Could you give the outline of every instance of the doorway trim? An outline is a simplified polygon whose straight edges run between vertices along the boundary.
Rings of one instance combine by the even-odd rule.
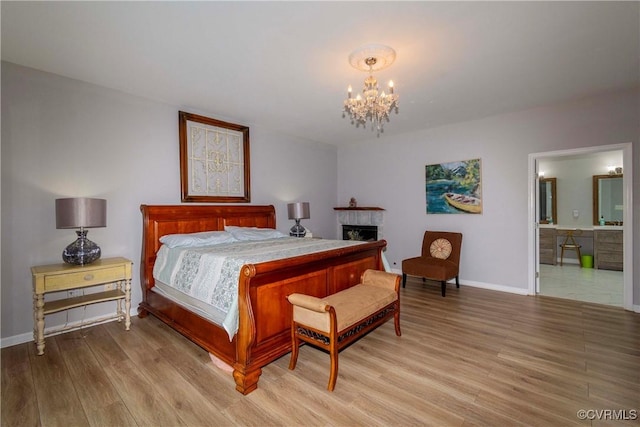
[[[528,295],[537,295],[539,290],[539,277],[538,226],[536,211],[537,207],[537,160],[544,158],[559,157],[619,150],[623,151],[623,192],[624,198],[623,221],[623,245],[624,257],[623,280],[623,309],[633,311],[633,216],[632,185],[633,171],[632,142],[625,143],[555,151],[536,153],[532,153],[528,155],[529,188],[528,195],[529,199],[528,228]]]

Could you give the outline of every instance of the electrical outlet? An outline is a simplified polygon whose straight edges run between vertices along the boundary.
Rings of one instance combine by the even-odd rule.
[[[104,289],[105,291],[109,291],[117,289],[117,284],[115,283],[109,283],[111,284],[106,284],[104,285]]]

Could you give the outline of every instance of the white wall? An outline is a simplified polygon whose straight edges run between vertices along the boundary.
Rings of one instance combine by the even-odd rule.
[[[525,293],[528,285],[527,269],[528,257],[528,154],[533,153],[632,142],[635,169],[639,172],[640,146],[638,90],[579,100],[575,102],[518,112],[406,134],[393,138],[382,136],[363,143],[340,148],[338,158],[338,201],[356,197],[360,205],[378,206],[386,209],[385,238],[388,242],[387,258],[394,268],[400,269],[402,260],[419,254],[423,232],[427,229],[460,231],[464,234],[460,278],[463,283]],[[456,214],[425,215],[425,165],[480,158],[482,162],[482,180],[483,210],[482,215]],[[636,173],[633,179],[634,220],[637,225],[640,214],[640,173]],[[640,269],[634,269],[634,304],[640,303]],[[634,227],[634,254],[640,254],[640,227]],[[412,106],[405,103],[399,113]],[[388,127],[396,124],[392,116]]]
[[[90,229],[89,238],[100,245],[104,257],[123,256],[134,261],[132,308],[136,308],[141,299],[139,273],[141,242],[141,223],[140,204],[180,204],[178,132],[178,111],[182,109],[233,122],[233,118],[223,117],[144,99],[96,86],[3,62],[2,69],[2,243],[1,335],[4,345],[29,340],[33,326],[30,266],[61,262],[62,249],[76,238],[73,230],[56,230],[55,225],[54,200],[60,197],[87,196],[107,199],[107,228]],[[337,148],[299,140],[250,126],[252,204],[275,204],[279,230],[287,232],[294,222],[287,220],[286,203],[290,201],[310,201],[312,217],[303,224],[318,235],[333,235],[335,228],[334,206],[337,183]],[[101,305],[73,311],[46,316],[47,328],[109,313],[112,308]],[[300,161],[313,158],[313,162]]]

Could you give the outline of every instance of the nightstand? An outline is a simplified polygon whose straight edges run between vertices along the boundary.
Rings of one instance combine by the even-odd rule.
[[[84,323],[79,326],[83,326],[109,319],[116,318],[121,322],[124,318],[125,330],[130,330],[131,283],[132,273],[132,262],[126,258],[119,257],[98,260],[88,265],[79,266],[64,263],[32,267],[34,310],[34,340],[36,344],[38,356],[44,354],[45,343],[44,338],[44,315],[96,303],[110,301],[117,301],[117,309],[115,315]],[[47,302],[43,300],[46,293],[89,288],[103,285],[103,291]],[[74,325],[55,330],[57,332],[79,327]],[[122,311],[122,301],[126,307]]]

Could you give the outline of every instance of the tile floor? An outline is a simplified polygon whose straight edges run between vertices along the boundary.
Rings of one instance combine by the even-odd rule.
[[[623,306],[623,272],[588,268],[581,268],[578,264],[564,264],[564,266],[540,264],[540,295],[598,303],[621,307]]]

